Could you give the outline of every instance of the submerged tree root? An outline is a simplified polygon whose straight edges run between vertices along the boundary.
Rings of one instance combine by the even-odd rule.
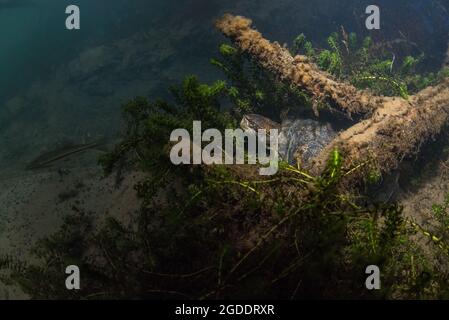
[[[381,172],[388,172],[398,167],[399,163],[407,156],[418,152],[422,144],[438,134],[448,122],[449,102],[449,79],[435,87],[430,87],[411,97],[409,101],[399,98],[393,98],[380,105],[372,117],[357,124],[343,132],[315,158],[313,168],[318,171],[324,166],[329,153],[336,148],[342,151],[352,164],[362,163],[370,158],[374,161]]]
[[[338,107],[349,114],[367,114],[371,116],[339,134],[321,153],[312,160],[309,169],[316,174],[322,173],[331,152],[337,147],[344,154],[347,165],[353,167],[369,162],[375,164],[375,169],[382,173],[387,173],[396,168],[404,157],[419,151],[420,146],[425,142],[440,132],[448,121],[449,103],[449,79],[436,86],[427,88],[407,100],[400,97],[388,97],[376,96],[367,91],[356,89],[353,85],[335,80],[328,74],[319,70],[316,65],[308,61],[307,57],[301,56],[292,57],[288,51],[276,42],[272,43],[264,38],[261,33],[251,28],[252,21],[244,17],[225,14],[216,24],[217,28],[262,67],[272,72],[282,80],[307,92],[315,101],[326,101]],[[365,174],[362,169],[358,174],[350,176],[358,178]]]

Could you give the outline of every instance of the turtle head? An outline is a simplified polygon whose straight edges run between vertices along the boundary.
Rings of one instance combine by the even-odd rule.
[[[254,114],[247,114],[249,115],[244,115],[243,118],[240,123],[240,127],[244,130],[247,131],[249,130],[257,132],[257,130],[265,129],[268,133],[271,129],[280,129],[281,125],[273,121],[266,117],[260,115]]]

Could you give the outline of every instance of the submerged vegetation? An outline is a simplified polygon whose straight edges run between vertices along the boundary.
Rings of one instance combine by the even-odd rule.
[[[31,266],[9,256],[0,258],[4,281],[17,284],[33,298],[72,299],[137,298],[198,299],[239,298],[430,298],[445,297],[449,294],[448,281],[449,201],[433,207],[435,219],[432,225],[422,226],[403,217],[401,206],[376,201],[352,189],[342,187],[341,180],[371,165],[367,163],[345,168],[345,155],[338,150],[333,151],[322,175],[313,175],[300,168],[281,163],[279,173],[272,177],[260,177],[255,166],[173,166],[169,159],[168,143],[171,130],[178,128],[191,128],[193,120],[201,120],[204,126],[221,130],[236,127],[244,113],[258,113],[277,120],[293,115],[306,115],[314,112],[311,99],[300,90],[282,82],[260,67],[232,45],[222,44],[219,49],[219,56],[211,61],[224,72],[226,79],[209,85],[200,83],[195,76],[187,77],[182,84],[171,89],[173,100],[151,102],[141,96],[123,105],[125,127],[123,140],[109,153],[101,157],[100,162],[106,175],[123,166],[146,173],[146,178],[134,187],[142,205],[131,223],[127,224],[110,217],[99,226],[92,215],[76,207],[58,233],[41,241],[34,251],[41,264]],[[385,51],[380,53],[369,38],[360,41],[355,34],[332,34],[328,40],[328,49],[318,50],[302,34],[295,39],[291,51],[307,55],[322,69],[361,88],[369,88],[379,94],[406,96],[439,80],[446,73],[420,75],[416,72],[420,59],[410,56],[394,58]],[[65,290],[65,267],[72,264],[79,266],[82,271],[82,288],[78,291]],[[382,273],[382,290],[369,292],[365,286],[367,265],[378,265]],[[380,178],[380,173],[367,169],[366,181],[376,183]],[[430,247],[418,239],[429,239]]]
[[[321,69],[330,73],[340,79],[345,80],[359,88],[367,88],[377,94],[389,96],[400,96],[407,99],[410,94],[416,93],[430,85],[434,85],[449,75],[449,69],[443,69],[437,72],[423,73],[417,71],[422,70],[422,63],[424,59],[424,53],[417,56],[407,55],[402,57],[396,56],[388,46],[381,43],[376,45],[370,37],[360,39],[356,33],[348,33],[342,28],[341,33],[332,33],[327,40],[328,48],[320,50],[313,47],[312,43],[306,40],[305,35],[301,34],[294,40],[292,54],[304,54],[314,61]]]

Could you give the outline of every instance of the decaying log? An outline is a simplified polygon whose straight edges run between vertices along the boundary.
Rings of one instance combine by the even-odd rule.
[[[262,67],[268,69],[284,81],[289,82],[307,92],[316,99],[327,99],[334,103],[343,110],[349,113],[370,113],[370,117],[341,132],[313,161],[309,169],[313,172],[319,174],[324,168],[331,151],[337,148],[345,155],[347,165],[353,167],[366,162],[373,162],[382,173],[387,173],[396,168],[405,157],[418,151],[422,144],[440,132],[448,121],[449,113],[449,79],[434,87],[429,87],[407,100],[400,97],[383,97],[375,96],[367,91],[359,90],[348,84],[334,80],[331,76],[321,71],[312,63],[302,56],[292,57],[288,51],[276,42],[272,43],[262,37],[261,33],[251,28],[252,20],[239,16],[234,16],[227,14],[216,23],[216,27],[220,30]]]

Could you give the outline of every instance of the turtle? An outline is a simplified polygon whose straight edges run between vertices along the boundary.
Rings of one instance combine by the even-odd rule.
[[[280,124],[266,117],[256,114],[250,114],[243,116],[240,125],[243,130],[257,131],[259,129],[265,129],[268,133],[270,129],[279,129],[278,152],[280,159],[285,161],[292,165],[299,165],[307,167],[311,159],[317,155],[327,145],[335,138],[338,133],[333,128],[331,124],[310,119],[291,119],[285,120]],[[381,202],[385,202],[394,201],[401,190],[399,183],[399,172],[394,172],[390,176],[382,177],[381,181],[376,184],[369,187],[369,191],[374,199]]]
[[[244,130],[256,131],[260,129],[265,129],[268,133],[270,129],[278,129],[279,134],[278,147],[278,155],[282,160],[294,165],[298,164],[305,165],[336,137],[337,133],[332,127],[330,123],[325,123],[311,119],[287,119],[279,123],[261,115],[255,114],[244,115],[240,123],[240,127]]]

